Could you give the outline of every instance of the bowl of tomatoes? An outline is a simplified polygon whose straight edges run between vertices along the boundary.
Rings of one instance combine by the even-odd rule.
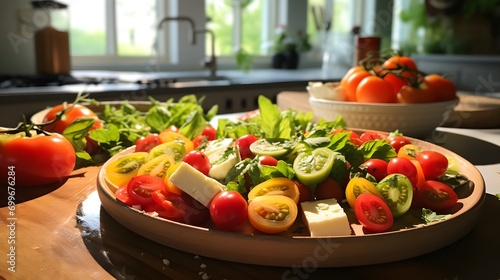
[[[446,121],[459,101],[456,88],[453,82],[438,74],[426,74],[419,71],[415,63],[410,57],[400,56],[393,56],[378,64],[365,64],[352,67],[343,77],[333,90],[336,94],[319,96],[315,93],[321,85],[315,84],[315,92],[308,87],[310,97],[309,102],[316,117],[328,120],[334,120],[340,116],[353,128],[377,130],[391,132],[397,130],[406,135],[416,137],[424,137],[428,135],[437,127]]]

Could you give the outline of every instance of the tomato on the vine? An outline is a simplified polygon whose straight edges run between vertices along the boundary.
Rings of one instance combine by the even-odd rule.
[[[196,169],[205,175],[208,176],[209,172],[211,168],[211,164],[208,157],[201,151],[199,151],[193,150],[185,155],[183,159],[183,161],[194,167]]]
[[[436,97],[434,93],[429,89],[425,83],[422,83],[416,86],[406,85],[402,87],[398,93],[397,98],[398,98],[398,102],[403,103],[430,103],[436,101]]]
[[[391,84],[395,96],[403,86],[408,85],[411,81],[415,81],[417,74],[417,67],[415,62],[411,57],[405,56],[395,55],[386,60],[382,65],[382,69],[384,69],[380,74],[384,76],[384,80],[385,80]]]
[[[435,97],[436,101],[445,101],[455,99],[457,90],[453,82],[439,75],[435,74],[431,74],[424,77],[424,81],[427,86],[429,90]]]
[[[235,231],[241,228],[245,223],[248,219],[248,204],[244,197],[240,193],[236,191],[224,191],[217,194],[212,200],[210,204],[210,214],[212,221],[216,227],[222,230],[229,231]]]
[[[356,101],[366,103],[393,103],[397,102],[396,96],[393,92],[392,85],[380,77],[374,76],[368,76],[360,81],[356,89]]]
[[[24,133],[21,132],[16,134],[0,134],[0,179],[2,184],[20,187],[29,187],[43,185],[64,180],[71,174],[75,166],[76,160],[76,156],[75,151],[71,143],[61,135],[56,133],[48,135],[41,134],[29,137]],[[15,178],[15,181],[8,182],[7,178]],[[10,176],[7,174],[15,174],[15,176]]]
[[[355,73],[360,71],[365,70],[363,66],[362,65],[358,65],[349,69],[346,73],[342,78],[340,82],[340,87],[345,88],[347,85],[347,81],[351,75]]]
[[[365,70],[359,70],[361,71],[357,71],[350,75],[346,82],[345,88],[344,89],[347,100],[347,101],[351,101],[353,102],[357,101],[357,97],[356,94],[358,86],[363,79],[372,75],[371,74],[370,72]]]

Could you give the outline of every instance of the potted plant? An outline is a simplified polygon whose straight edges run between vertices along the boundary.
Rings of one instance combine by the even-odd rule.
[[[299,53],[309,51],[311,48],[309,41],[308,35],[303,33],[302,31],[297,31],[295,38],[291,37],[287,32],[285,26],[280,26],[278,30],[278,35],[274,43],[273,49],[274,53],[272,57],[272,67],[276,69],[297,69],[298,67],[300,57]]]

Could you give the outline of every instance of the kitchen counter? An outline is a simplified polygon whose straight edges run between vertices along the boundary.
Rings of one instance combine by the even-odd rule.
[[[259,95],[263,95],[275,101],[278,93],[285,90],[292,91],[303,91],[309,81],[322,80],[320,69],[279,70],[275,69],[258,69],[247,72],[231,70],[219,70],[217,78],[209,78],[207,73],[202,71],[186,72],[151,72],[147,73],[135,72],[103,71],[75,71],[71,74],[80,80],[89,82],[91,84],[76,84],[57,86],[24,87],[0,89],[0,125],[5,126],[16,126],[23,118],[23,113],[27,117],[47,107],[56,105],[63,102],[72,102],[78,92],[89,93],[89,98],[93,98],[99,101],[116,101],[120,100],[139,101],[147,101],[150,96],[161,101],[165,101],[171,98],[177,99],[187,94],[194,94],[200,97],[206,97],[203,105],[206,110],[217,104],[219,114],[225,114],[251,110],[257,108],[257,99]],[[335,69],[329,80],[337,80],[341,78],[347,69]]]
[[[497,235],[500,230],[500,200],[494,195],[500,193],[500,129],[464,129],[439,127],[434,134],[440,145],[462,156],[476,166],[484,177],[487,194],[477,226],[460,240],[444,248],[426,255],[390,263],[369,266],[340,268],[292,267],[273,267],[249,265],[217,260],[187,253],[157,244],[130,231],[115,221],[102,207],[96,189],[96,177],[100,167],[96,166],[75,170],[67,181],[36,188],[16,189],[15,199],[16,207],[12,214],[7,207],[7,195],[5,191],[0,195],[0,227],[8,229],[10,234],[1,234],[0,251],[3,258],[0,267],[0,279],[292,279],[331,279],[333,274],[336,279],[357,279],[369,277],[373,279],[500,279],[500,240]],[[13,252],[15,253],[15,264],[8,262]],[[15,265],[15,272],[8,270]],[[15,251],[11,251],[11,245],[15,245]],[[15,244],[8,244],[13,239]]]

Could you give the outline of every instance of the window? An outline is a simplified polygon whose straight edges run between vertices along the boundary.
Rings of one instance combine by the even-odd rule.
[[[284,25],[291,30],[308,33],[310,42],[314,44],[313,49],[301,59],[301,65],[319,65],[322,56],[321,33],[314,27],[311,9],[312,5],[320,5],[333,15],[334,45],[340,45],[345,49],[345,42],[350,42],[351,31],[356,19],[357,1],[339,0],[315,0],[290,2],[285,0],[144,0],[140,2],[129,0],[67,0],[70,16],[70,38],[73,68],[78,69],[132,70],[139,71],[150,69],[152,65],[159,69],[167,71],[203,70],[200,63],[204,56],[211,54],[211,37],[199,32],[196,36],[196,44],[190,44],[189,25],[185,22],[166,22],[158,29],[158,23],[166,16],[173,17],[181,15],[193,18],[197,29],[206,28],[215,32],[215,52],[221,69],[235,68],[235,53],[242,48],[252,54],[255,68],[269,68],[269,58],[273,53],[272,45],[276,37],[276,30],[278,26]]]

